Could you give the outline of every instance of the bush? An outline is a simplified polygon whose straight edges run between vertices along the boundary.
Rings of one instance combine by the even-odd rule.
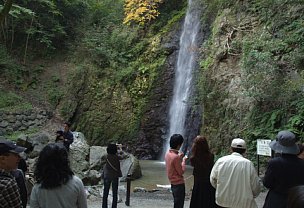
[[[2,89],[1,88],[0,95],[0,110],[4,111],[8,111],[25,110],[30,109],[32,108],[31,104],[27,102],[20,96],[12,92],[6,92]]]
[[[21,84],[23,81],[23,77],[22,79],[24,68],[17,64],[12,57],[8,54],[6,49],[5,46],[4,46],[0,44],[0,72],[2,77],[6,79],[6,81],[11,82],[9,83]]]

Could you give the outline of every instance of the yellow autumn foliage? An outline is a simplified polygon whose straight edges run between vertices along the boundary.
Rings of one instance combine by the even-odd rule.
[[[163,3],[164,0],[125,0],[124,8],[125,16],[124,21],[123,23],[128,25],[135,24],[144,25],[148,22],[155,18],[160,14],[158,10],[159,4]]]

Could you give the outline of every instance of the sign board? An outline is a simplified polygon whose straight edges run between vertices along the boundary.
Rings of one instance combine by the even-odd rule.
[[[257,155],[270,156],[271,156],[271,148],[269,146],[269,142],[270,144],[271,140],[267,140],[259,139],[257,141]]]

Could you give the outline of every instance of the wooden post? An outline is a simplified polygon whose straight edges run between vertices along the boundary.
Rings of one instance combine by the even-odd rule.
[[[257,156],[257,169],[258,177],[260,174],[260,159],[258,154]]]
[[[127,176],[127,188],[126,199],[125,204],[126,206],[130,206],[130,196],[131,182],[131,176],[129,173]]]

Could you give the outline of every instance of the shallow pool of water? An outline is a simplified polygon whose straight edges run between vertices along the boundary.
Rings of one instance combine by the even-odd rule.
[[[140,163],[141,168],[143,176],[139,179],[137,179],[131,182],[131,190],[134,190],[135,187],[140,187],[144,188],[148,190],[158,189],[162,189],[158,187],[157,188],[157,184],[162,185],[170,185],[170,183],[167,177],[166,172],[165,163],[160,161],[152,160],[141,160]],[[192,173],[193,169],[192,167],[187,165],[186,168],[186,172],[184,173],[184,177],[186,186],[186,190],[188,191],[192,188],[193,184],[193,178]]]

